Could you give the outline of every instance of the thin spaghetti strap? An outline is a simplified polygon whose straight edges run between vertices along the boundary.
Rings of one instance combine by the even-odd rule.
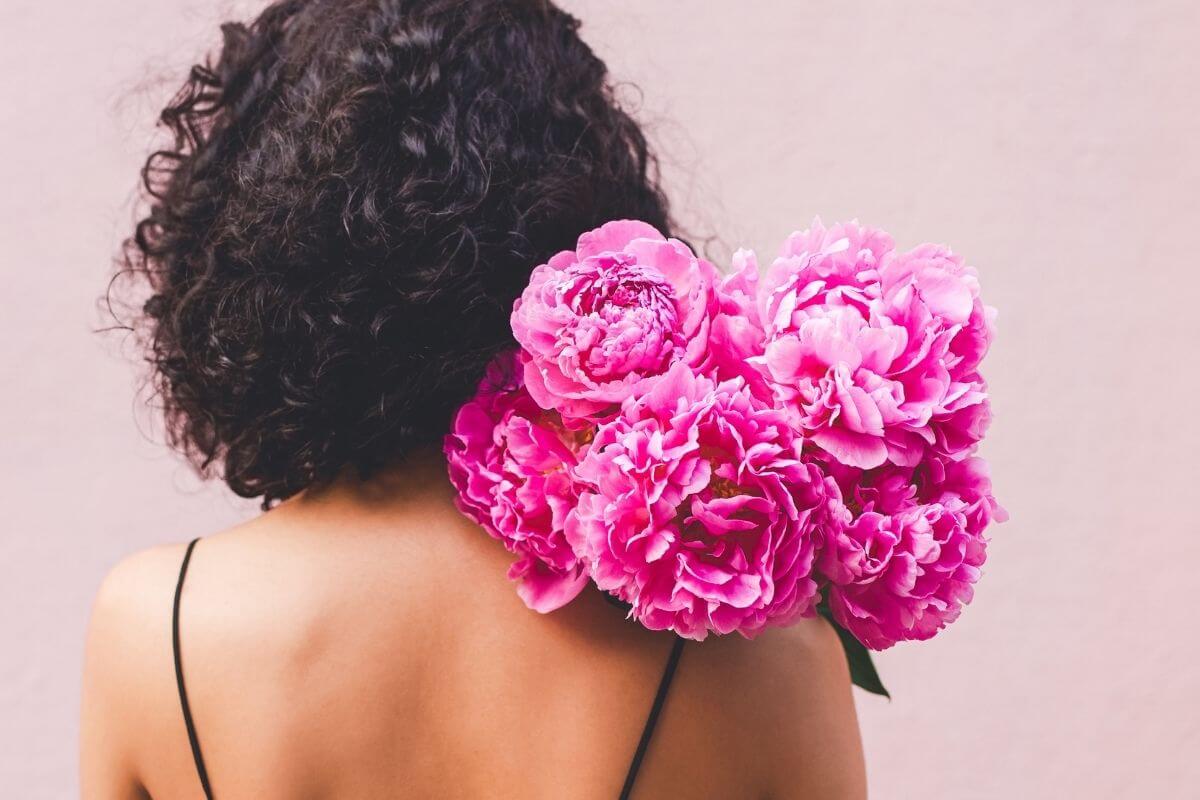
[[[650,741],[652,737],[680,658],[685,640],[680,637],[676,637],[661,679],[648,717],[620,794],[620,800],[628,800],[631,793]]]
[[[183,558],[174,597],[172,620],[172,638],[174,665],[180,703],[194,762],[206,800],[212,800],[213,797],[192,716],[184,682],[181,659],[179,616],[182,589],[193,550],[199,539],[192,540],[188,545]]]

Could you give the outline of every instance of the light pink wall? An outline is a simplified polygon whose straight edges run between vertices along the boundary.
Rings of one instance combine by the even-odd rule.
[[[896,700],[859,699],[873,792],[876,798],[1192,798],[1200,781],[1195,571],[1200,559],[1200,525],[1192,508],[1200,449],[1196,237],[1200,208],[1200,115],[1198,108],[1200,6],[1189,2],[786,2],[718,3],[573,0],[588,36],[618,75],[641,84],[645,116],[664,151],[675,199],[694,233],[717,235],[716,256],[743,242],[769,254],[783,236],[818,213],[830,220],[854,216],[895,232],[902,245],[945,239],[981,268],[987,299],[1001,309],[1000,338],[988,364],[997,417],[986,451],[1013,521],[995,530],[988,569],[974,605],[950,631],[930,644],[895,648],[878,659]],[[215,487],[203,488],[156,443],[152,417],[135,410],[132,374],[118,343],[92,334],[109,255],[128,226],[131,189],[153,117],[188,57],[212,40],[213,23],[233,6],[192,0],[100,0],[66,3],[7,0],[0,8],[0,225],[3,229],[0,454],[4,504],[0,524],[0,782],[7,797],[60,798],[73,793],[78,670],[88,603],[102,574],[121,554],[156,541],[181,540],[225,525],[253,510]]]

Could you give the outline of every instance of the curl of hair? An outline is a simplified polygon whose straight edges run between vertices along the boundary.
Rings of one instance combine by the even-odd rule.
[[[609,218],[638,218],[670,233],[667,203],[658,185],[657,166],[638,126],[614,99],[604,65],[577,36],[578,21],[545,0],[278,0],[249,25],[225,23],[220,52],[192,68],[187,81],[160,116],[173,144],[149,156],[141,175],[147,210],[123,248],[121,270],[139,278],[150,294],[133,326],[143,332],[153,388],[164,406],[169,440],[204,474],[219,474],[238,495],[262,498],[264,507],[352,468],[365,475],[443,437],[455,408],[470,395],[493,354],[513,344],[508,315],[532,268]]]

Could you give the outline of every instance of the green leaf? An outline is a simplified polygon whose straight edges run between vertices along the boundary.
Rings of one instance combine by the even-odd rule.
[[[884,686],[875,667],[869,651],[861,642],[834,620],[828,606],[822,602],[818,607],[818,612],[827,619],[837,632],[847,659],[852,683],[871,693],[883,696],[890,699],[890,695]]]

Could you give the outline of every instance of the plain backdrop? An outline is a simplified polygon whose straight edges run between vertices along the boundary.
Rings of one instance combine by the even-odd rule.
[[[1200,693],[1196,571],[1200,562],[1196,457],[1200,450],[1198,296],[1200,5],[1190,2],[701,2],[568,2],[618,81],[657,142],[680,218],[717,260],[745,244],[769,259],[784,236],[819,214],[828,222],[853,217],[891,231],[904,248],[925,240],[946,241],[980,269],[986,300],[1000,309],[999,337],[986,366],[997,417],[984,449],[1011,522],[994,528],[985,578],[963,618],[931,643],[895,647],[877,659],[895,700],[858,696],[873,798],[1195,798],[1200,779]],[[0,266],[0,649],[0,785],[6,798],[65,798],[76,794],[76,722],[83,634],[91,598],[105,570],[130,550],[212,532],[256,511],[217,485],[203,485],[163,445],[153,417],[136,403],[134,355],[120,337],[94,333],[105,321],[97,306],[118,241],[129,231],[137,168],[154,139],[152,120],[193,59],[214,41],[216,21],[254,6],[194,0],[6,0],[0,7]]]

